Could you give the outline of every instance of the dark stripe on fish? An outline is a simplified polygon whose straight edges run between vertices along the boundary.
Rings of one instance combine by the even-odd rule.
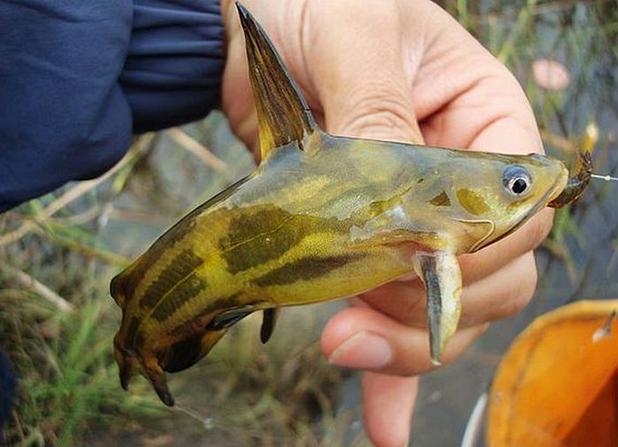
[[[272,233],[262,234],[224,253],[223,256],[227,263],[229,272],[235,274],[263,264],[269,261],[278,259],[301,241],[306,235],[303,230],[292,226],[285,226]]]
[[[141,323],[141,319],[137,317],[132,317],[130,321],[128,326],[126,335],[125,340],[130,340],[129,345],[127,348],[132,349],[141,348],[144,343],[144,335],[139,332],[140,325]]]
[[[246,211],[231,221],[226,235],[219,242],[222,254],[227,263],[229,273],[234,274],[265,264],[270,261],[278,259],[308,236],[320,232],[345,232],[349,230],[349,224],[334,218],[326,219],[309,215],[294,215],[273,206],[263,207],[252,213]]]
[[[243,243],[261,233],[274,230],[280,226],[285,220],[290,218],[291,214],[275,206],[270,205],[266,206],[252,207],[239,209],[240,213],[230,221],[227,233],[218,243],[222,251]]]
[[[127,339],[133,339],[139,328],[140,324],[140,319],[136,317],[132,317],[128,325],[127,330]]]
[[[146,340],[145,341],[145,336],[141,331],[137,331],[139,332],[134,336],[133,341],[133,345],[135,349],[140,350],[142,349],[145,344]]]
[[[195,219],[185,218],[169,230],[162,236],[150,247],[148,251],[141,256],[133,268],[132,268],[125,284],[125,294],[130,297],[135,290],[154,265],[158,262],[165,251],[170,249],[175,243],[179,241],[188,233],[192,230],[195,225]]]
[[[351,255],[327,256],[326,257],[310,256],[303,258],[278,268],[254,280],[255,284],[259,286],[270,286],[291,284],[300,280],[310,280],[325,275],[334,270],[342,267],[350,263],[361,259],[365,255],[357,254]]]
[[[185,236],[194,230],[198,217],[212,207],[225,200],[241,187],[251,177],[249,176],[236,182],[193,210],[169,229],[155,241],[146,253],[142,255],[134,265],[130,269],[129,276],[126,280],[124,286],[124,292],[127,298],[131,297],[135,289],[139,283],[148,272],[160,259],[163,253],[177,243],[184,239]],[[126,269],[123,274],[127,273]]]
[[[242,214],[231,221],[229,226],[228,233],[219,243],[223,257],[227,263],[229,272],[235,274],[263,264],[271,260],[279,258],[294,246],[298,244],[305,235],[305,230],[302,225],[298,225],[299,219],[293,219],[290,214],[278,208],[270,207],[266,209],[261,209],[251,214]]]
[[[191,250],[184,250],[170,262],[154,281],[148,286],[141,301],[141,306],[146,309],[151,309],[176,285],[191,274],[198,266],[202,264],[203,259],[199,257]]]
[[[207,282],[203,279],[202,279],[194,272],[180,282],[175,286],[173,291],[160,302],[156,305],[151,317],[160,322],[161,322],[174,314],[179,308],[202,292],[207,288]]]

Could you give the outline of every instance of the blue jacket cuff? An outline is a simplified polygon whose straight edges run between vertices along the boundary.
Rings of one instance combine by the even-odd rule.
[[[135,0],[132,34],[127,59],[120,79],[121,85],[133,112],[135,132],[143,132],[168,127],[196,120],[204,116],[220,103],[221,79],[224,65],[223,30],[219,1],[189,0]]]
[[[1,350],[0,352],[0,434],[5,423],[8,419],[11,409],[11,408],[15,386],[15,378],[12,371],[11,366],[7,358]]]
[[[86,2],[79,0],[9,0],[0,3],[0,62],[0,204],[1,212],[31,198],[42,195],[72,180],[91,178],[100,174],[117,162],[130,146],[132,133],[158,129],[194,120],[204,116],[219,103],[221,77],[224,63],[223,29],[218,0],[109,0],[102,2]]]

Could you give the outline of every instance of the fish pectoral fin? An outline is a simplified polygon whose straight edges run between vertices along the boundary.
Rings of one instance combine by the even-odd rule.
[[[302,141],[315,130],[317,126],[310,110],[298,87],[293,80],[272,43],[263,29],[247,9],[238,2],[236,2],[244,35],[248,61],[250,77],[257,110],[259,127],[259,137],[262,160],[266,159],[270,152],[277,148],[297,141],[302,150]]]
[[[281,309],[277,308],[272,308],[270,309],[265,309],[263,312],[263,319],[261,328],[260,333],[260,337],[263,344],[266,344],[270,339],[275,328],[277,320],[280,314]]]
[[[437,252],[416,252],[416,273],[422,280],[425,286],[427,297],[428,324],[430,341],[430,351],[432,362],[437,365],[441,365],[441,358],[448,342],[454,334],[457,328],[461,312],[460,298],[462,290],[462,283],[460,267],[456,256],[449,252],[441,251]]]

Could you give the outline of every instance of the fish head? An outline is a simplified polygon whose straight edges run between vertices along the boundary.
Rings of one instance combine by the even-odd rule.
[[[469,162],[456,175],[457,183],[453,193],[459,214],[451,216],[455,221],[470,228],[470,233],[473,237],[464,242],[468,252],[474,252],[512,233],[521,226],[562,192],[567,184],[568,171],[562,162],[539,154],[525,155],[501,155],[485,154],[480,160]],[[480,228],[483,221],[487,222],[485,226],[486,230]]]
[[[568,178],[568,171],[562,162],[539,154],[525,155],[509,155],[463,151],[449,151],[440,163],[433,163],[434,169],[427,177],[425,190],[410,190],[406,213],[420,223],[424,231],[435,235],[436,244],[428,248],[445,249],[458,253],[468,253],[476,251],[510,234],[559,195],[565,188]]]

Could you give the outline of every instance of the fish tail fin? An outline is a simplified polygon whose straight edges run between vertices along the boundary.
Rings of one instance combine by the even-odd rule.
[[[150,382],[153,388],[162,402],[167,406],[170,407],[174,406],[175,401],[168,387],[166,375],[155,356],[145,360],[143,366],[143,372]]]
[[[128,390],[131,379],[136,374],[139,369],[139,365],[136,359],[125,350],[122,348],[119,334],[118,333],[114,339],[114,356],[119,369],[119,377],[122,388],[126,391]]]

